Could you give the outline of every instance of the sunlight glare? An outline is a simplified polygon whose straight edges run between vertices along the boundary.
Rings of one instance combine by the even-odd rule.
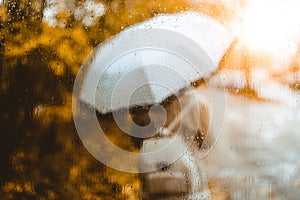
[[[245,5],[242,15],[241,24],[235,25],[234,30],[241,42],[249,49],[255,51],[260,51],[280,56],[287,56],[295,54],[297,50],[297,42],[299,41],[300,31],[300,14],[299,10],[300,6],[300,1],[296,0],[288,0],[284,1],[280,0],[249,0]]]

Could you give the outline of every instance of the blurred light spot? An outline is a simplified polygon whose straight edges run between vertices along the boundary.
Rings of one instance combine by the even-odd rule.
[[[43,3],[41,1],[35,0],[36,1],[32,1],[32,5],[31,5],[33,9],[37,12],[40,12],[43,8]]]
[[[105,13],[105,6],[101,3],[95,3],[94,1],[90,0],[88,0],[81,6],[76,9],[74,15],[76,20],[82,20],[82,23],[86,26],[91,26],[95,24],[99,17],[103,16]]]
[[[99,18],[105,14],[105,8],[104,4],[100,3],[98,3],[92,0],[88,0],[84,2],[81,6],[76,6],[74,1],[72,0],[56,1],[58,0],[48,0],[47,2],[47,6],[44,10],[43,15],[43,21],[53,27],[58,26],[63,28],[66,26],[66,22],[69,17],[74,14],[75,19],[82,22],[85,26],[91,26],[95,24]],[[63,14],[64,15],[60,16],[62,12]]]
[[[64,75],[65,67],[63,63],[58,61],[53,61],[49,63],[49,67],[56,76],[62,76]]]
[[[37,105],[34,109],[33,113],[35,118],[38,118],[42,116],[40,115],[43,115],[45,113],[46,109],[45,107],[41,105]]]
[[[221,73],[221,78],[224,86],[228,88],[241,89],[245,88],[246,84],[246,77],[245,72],[244,72],[240,70],[222,70]]]
[[[69,178],[73,180],[78,177],[81,171],[79,167],[72,167],[70,170],[69,174]]]
[[[263,69],[253,69],[251,72],[250,78],[251,84],[251,88],[252,88],[257,92],[259,96],[263,95],[261,90],[262,86],[267,85],[270,80],[269,74],[267,70]]]
[[[241,24],[236,24],[234,29],[237,35],[247,47],[255,51],[261,51],[282,57],[285,56],[289,56],[295,53],[298,48],[295,46],[297,38],[299,41],[300,23],[300,14],[298,10],[300,2],[296,0],[288,0],[286,1],[274,0],[263,1],[257,0],[247,1],[242,15],[242,20]]]
[[[51,7],[46,7],[43,12],[43,21],[49,24],[49,26],[56,26],[57,23],[56,18],[57,13],[58,15],[58,10],[54,7],[56,6],[49,6]]]

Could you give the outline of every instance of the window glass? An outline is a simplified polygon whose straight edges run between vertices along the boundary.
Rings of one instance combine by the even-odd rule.
[[[300,71],[300,18],[298,10],[300,4],[296,1],[219,0],[47,0],[0,0],[0,125],[1,129],[0,152],[0,199],[186,199],[298,199],[300,188],[299,136],[300,120]],[[173,94],[163,94],[160,102],[138,105],[104,113],[93,105],[82,100],[77,90],[82,90],[85,77],[78,75],[91,69],[102,47],[110,43],[115,49],[108,54],[101,54],[107,58],[117,51],[116,45],[130,41],[127,37],[120,41],[112,39],[117,35],[133,29],[136,25],[164,14],[182,14],[192,12],[212,20],[231,35],[226,44],[219,48],[211,45],[218,40],[227,40],[227,35],[217,36],[216,31],[198,33],[209,45],[201,47],[207,54],[199,51],[188,58],[199,59],[203,66],[217,66],[204,77],[189,79],[188,83]],[[177,160],[138,156],[136,161],[101,147],[96,139],[84,140],[78,132],[78,116],[85,128],[91,130],[90,119],[95,119],[111,143],[126,151],[140,155],[164,146],[175,138],[177,132],[183,135],[172,144]],[[192,39],[184,40],[184,31],[188,36],[193,30],[183,29],[177,42],[155,42],[160,45],[179,45],[177,53],[183,55],[195,47]],[[157,61],[182,66],[187,63],[162,52]],[[145,139],[126,134],[127,129],[136,133],[151,124],[150,132],[143,132]],[[91,153],[94,144],[98,153],[107,152],[104,163]],[[170,26],[171,22],[162,20],[162,25],[156,24],[160,29]],[[172,73],[165,73],[163,81],[172,80]],[[157,171],[142,171],[150,164]],[[189,73],[188,68],[182,67],[179,75]],[[157,74],[147,76],[157,80],[161,71],[157,70]],[[185,24],[197,24],[192,16]],[[135,59],[122,61],[125,67]],[[165,38],[173,38],[173,33],[163,34]],[[129,44],[137,45],[141,39],[137,36],[137,40]],[[142,75],[132,78],[134,85]],[[132,171],[123,166],[137,166]],[[103,90],[111,87],[102,83]],[[181,81],[173,81],[174,87]],[[155,28],[146,26],[143,30]],[[80,85],[76,85],[77,80],[82,81]],[[169,29],[178,28],[176,24]],[[189,44],[185,48],[181,43]],[[86,134],[95,134],[86,130]],[[106,95],[98,93],[101,98]]]

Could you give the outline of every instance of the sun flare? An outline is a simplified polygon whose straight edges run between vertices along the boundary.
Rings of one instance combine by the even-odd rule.
[[[274,55],[282,56],[294,54],[297,50],[297,43],[300,38],[300,14],[299,10],[300,6],[300,1],[296,0],[288,0],[284,1],[280,0],[250,0],[245,3],[245,6],[242,12],[240,22],[234,25],[233,29],[240,41],[250,50],[273,54]]]

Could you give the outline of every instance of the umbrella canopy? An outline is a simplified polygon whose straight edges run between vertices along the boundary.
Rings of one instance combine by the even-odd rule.
[[[188,87],[190,83],[199,79],[209,77],[212,72],[216,71],[221,59],[233,40],[232,34],[224,27],[217,22],[210,18],[194,12],[183,12],[185,13],[160,15],[137,25],[130,27],[105,43],[96,48],[94,52],[89,59],[88,66],[85,70],[85,75],[79,98],[84,102],[89,104],[102,113],[112,112],[119,109],[152,104],[159,103],[168,97],[176,93],[181,89]]]

